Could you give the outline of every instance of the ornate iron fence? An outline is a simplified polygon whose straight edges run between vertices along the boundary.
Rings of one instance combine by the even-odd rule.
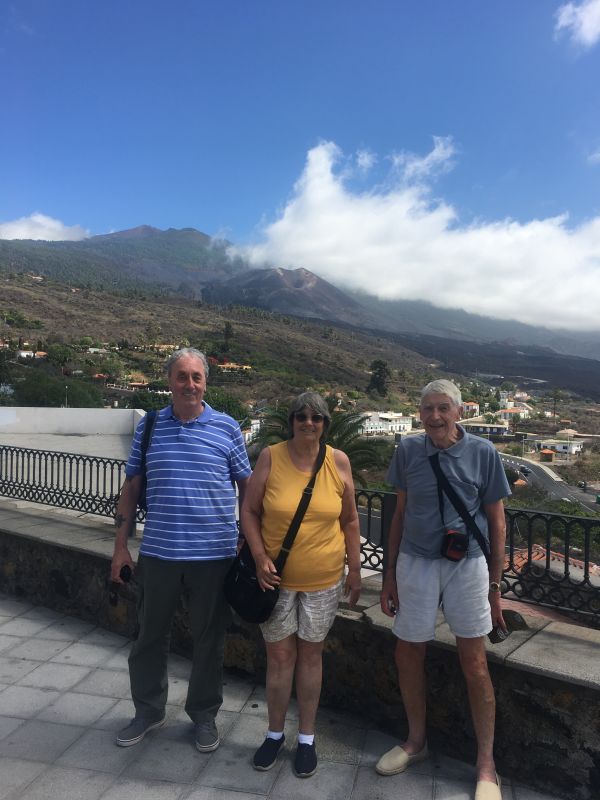
[[[506,509],[507,529],[507,550],[502,582],[502,593],[508,597],[582,615],[600,623],[600,520],[528,510]],[[109,517],[114,515],[121,485],[125,475],[125,461],[59,452],[0,446],[0,496],[12,498]],[[363,567],[379,572],[384,571],[387,555],[386,542],[395,505],[394,493],[361,489],[356,492],[361,532],[361,554]],[[146,514],[138,508],[138,521],[142,522]]]

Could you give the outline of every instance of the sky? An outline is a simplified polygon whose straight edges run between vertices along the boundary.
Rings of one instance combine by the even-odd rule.
[[[227,240],[255,264],[308,269],[343,288],[363,290],[385,298],[427,300],[439,306],[558,328],[600,331],[600,0],[369,0],[0,0],[0,239],[78,239],[147,224],[161,229],[191,227]]]

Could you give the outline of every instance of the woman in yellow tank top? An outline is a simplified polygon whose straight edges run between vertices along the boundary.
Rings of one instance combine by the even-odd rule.
[[[274,562],[309,479],[331,418],[326,402],[315,392],[304,392],[292,403],[289,414],[289,439],[262,451],[248,485],[241,514],[242,528],[255,559],[259,583],[265,592],[280,586],[280,596],[271,617],[261,627],[267,650],[267,677],[266,686],[269,726],[265,740],[254,755],[253,766],[260,770],[271,769],[284,743],[284,725],[294,677],[299,711],[299,731],[293,770],[298,777],[307,777],[315,772],[317,765],[314,730],[322,679],[322,655],[324,639],[333,623],[342,587],[352,606],[357,602],[361,589],[359,528],[350,463],[345,453],[327,446],[325,459],[317,476],[311,499],[281,575],[277,575]],[[348,571],[344,581],[344,565],[347,560]]]

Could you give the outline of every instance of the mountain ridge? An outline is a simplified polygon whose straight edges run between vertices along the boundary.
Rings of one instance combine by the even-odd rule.
[[[130,229],[103,234],[76,242],[47,242],[28,240],[0,240],[0,273],[32,273],[75,286],[113,290],[137,288],[156,293],[171,293],[222,305],[247,305],[281,313],[396,333],[436,336],[456,340],[488,342],[504,341],[509,345],[546,346],[558,353],[600,360],[600,332],[581,333],[533,326],[522,320],[501,320],[470,313],[460,309],[445,309],[424,300],[383,300],[363,292],[351,291],[327,281],[302,267],[292,270],[277,267],[253,268],[240,256],[230,256],[230,244],[192,228],[162,230],[149,225],[141,225]]]

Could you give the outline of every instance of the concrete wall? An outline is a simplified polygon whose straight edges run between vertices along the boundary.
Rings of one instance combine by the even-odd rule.
[[[137,409],[53,408],[11,407],[0,407],[0,434],[34,434],[81,435],[132,435],[139,420],[144,416],[144,412]]]

